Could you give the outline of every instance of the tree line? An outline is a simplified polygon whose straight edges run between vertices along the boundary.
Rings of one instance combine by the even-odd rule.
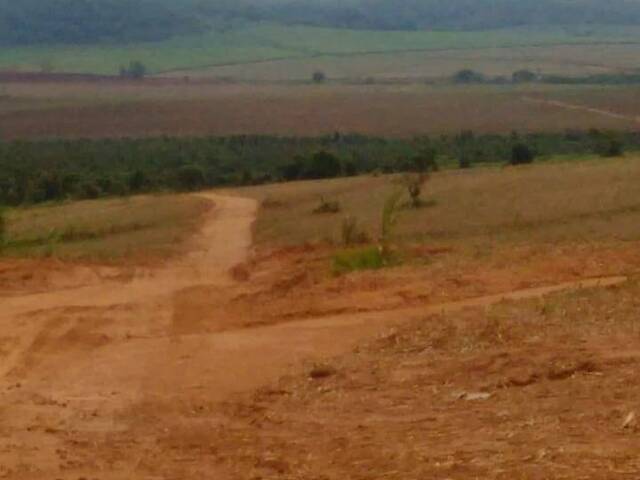
[[[203,30],[207,26],[196,15],[186,9],[170,8],[164,1],[154,0],[0,0],[0,46],[32,45],[41,44],[69,44],[122,43],[134,41],[155,41],[186,33],[192,33]]]
[[[459,84],[491,84],[496,85],[534,83],[564,85],[627,85],[640,84],[640,74],[636,73],[612,73],[594,74],[579,76],[558,75],[556,74],[551,75],[536,72],[526,69],[516,70],[510,77],[501,75],[495,76],[491,76],[472,69],[463,69],[454,73],[449,79],[452,83]]]
[[[470,131],[448,136],[393,139],[355,135],[336,134],[314,138],[259,136],[184,138],[165,137],[138,139],[19,141],[0,143],[0,205],[17,205],[73,199],[83,199],[161,191],[190,191],[215,187],[258,184],[272,182],[330,178],[367,173],[424,172],[444,168],[466,168],[489,163],[509,163],[514,165],[533,162],[535,158],[554,155],[595,153],[605,156],[618,156],[626,149],[640,149],[640,134],[593,131],[546,134],[477,135]]]
[[[297,0],[266,1],[256,0],[120,0],[0,0],[0,45],[71,44],[153,41],[221,26],[227,27],[247,22],[269,21],[284,24],[299,24],[338,28],[389,30],[477,30],[529,26],[580,26],[579,34],[591,35],[590,25],[640,25],[640,3],[627,0],[579,0],[452,0],[445,2],[438,0],[325,0],[321,1]]]

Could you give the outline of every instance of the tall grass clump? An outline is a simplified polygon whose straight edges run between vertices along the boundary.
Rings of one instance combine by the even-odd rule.
[[[403,195],[403,191],[396,191],[387,198],[382,209],[381,224],[380,250],[384,256],[389,256],[391,253],[391,240],[398,221],[401,204],[401,199]]]
[[[8,242],[8,228],[7,211],[4,207],[0,207],[0,252],[5,248]]]
[[[391,247],[391,241],[398,219],[403,191],[397,191],[387,198],[382,210],[381,221],[381,232],[378,244],[351,248],[336,253],[333,257],[332,270],[336,276],[355,271],[380,269],[398,263],[397,256],[393,254]],[[365,243],[369,241],[368,235],[359,228],[355,217],[347,217],[343,220],[342,229],[342,243],[347,246]]]
[[[369,235],[360,226],[355,216],[348,216],[343,219],[341,227],[341,238],[343,245],[350,246],[360,244],[367,244],[370,240]]]
[[[330,214],[339,213],[341,210],[341,204],[337,201],[333,201],[327,200],[322,196],[320,196],[320,203],[313,211],[314,214]]]
[[[379,248],[376,245],[372,246],[348,249],[337,253],[333,256],[332,271],[334,275],[340,275],[355,271],[366,270],[373,270],[380,269],[388,265]]]

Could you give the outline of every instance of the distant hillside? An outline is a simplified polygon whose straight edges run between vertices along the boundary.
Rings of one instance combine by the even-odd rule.
[[[173,10],[157,0],[0,0],[0,45],[8,46],[58,43],[66,44],[119,43],[134,41],[154,41],[185,33],[190,33],[203,29],[203,25],[187,9]]]
[[[254,14],[285,22],[349,28],[395,30],[448,29],[462,29],[466,30],[499,28],[532,25],[570,25],[581,24],[636,25],[640,23],[640,2],[635,0],[424,0],[284,0],[276,5],[268,5],[254,10]]]
[[[163,40],[179,35],[211,29],[213,25],[229,26],[237,23],[263,21],[291,25],[308,25],[337,28],[380,30],[477,30],[524,26],[583,25],[640,25],[640,0],[362,0],[95,0],[0,0],[0,46],[47,44],[92,44]]]

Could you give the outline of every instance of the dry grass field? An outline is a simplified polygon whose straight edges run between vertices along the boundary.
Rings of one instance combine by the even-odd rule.
[[[199,228],[202,215],[209,206],[209,201],[194,196],[156,195],[116,199],[80,201],[66,204],[20,208],[9,211],[7,217],[7,246],[2,254],[19,257],[53,257],[64,260],[123,262],[155,261],[166,258],[180,251],[184,240],[188,238]]]
[[[549,131],[596,128],[621,130],[636,128],[634,119],[614,117],[591,111],[578,112],[550,104],[531,102],[530,97],[543,98],[568,97],[586,105],[604,91],[611,95],[611,109],[636,94],[637,88],[625,87],[603,89],[591,87],[430,87],[425,85],[393,86],[267,86],[192,84],[54,84],[6,84],[0,106],[0,129],[4,139],[63,137],[67,138],[172,135],[206,135],[267,134],[312,136],[340,131],[385,136],[452,133],[467,129],[478,132]]]
[[[417,209],[403,208],[396,230],[397,239],[411,243],[473,245],[491,245],[571,242],[632,241],[640,239],[640,200],[638,196],[640,177],[640,163],[638,157],[630,156],[625,158],[609,160],[560,161],[524,167],[502,167],[447,171],[433,174],[424,187],[423,198],[432,205]],[[256,242],[260,245],[294,245],[323,242],[339,243],[341,220],[348,215],[355,217],[372,238],[379,236],[381,211],[386,198],[397,189],[402,189],[398,177],[381,176],[340,179],[322,182],[302,182],[238,189],[238,194],[251,196],[262,201],[264,206],[255,226]],[[337,214],[312,215],[321,197],[339,202],[343,210]]]

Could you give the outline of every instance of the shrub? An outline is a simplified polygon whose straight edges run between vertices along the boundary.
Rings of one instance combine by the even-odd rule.
[[[341,231],[341,236],[342,244],[348,246],[367,243],[370,241],[369,235],[363,230],[359,226],[356,218],[352,216],[348,216],[343,219]]]
[[[326,74],[322,71],[317,70],[319,71],[315,71],[312,75],[312,81],[317,84],[325,83],[326,79]]]
[[[517,143],[513,145],[511,152],[510,163],[512,165],[518,165],[529,164],[533,162],[534,158],[534,154],[530,147],[523,143]]]
[[[203,171],[199,166],[193,165],[184,165],[177,170],[176,177],[178,187],[183,190],[192,191],[197,190],[205,185],[205,176]]]
[[[121,77],[126,78],[137,80],[144,78],[147,74],[147,67],[140,61],[135,60],[130,62],[128,66],[121,66],[119,72]]]
[[[334,154],[324,151],[319,151],[312,156],[307,172],[305,172],[305,177],[311,179],[316,179],[333,178],[338,177],[341,173],[342,168],[340,160]]]
[[[99,186],[95,183],[89,182],[84,182],[80,187],[80,197],[83,199],[95,199],[99,197],[102,193]]]
[[[403,178],[403,183],[405,186],[411,202],[411,207],[416,208],[421,207],[421,196],[423,187],[428,177],[423,174],[415,174],[413,175],[405,175]]]
[[[320,203],[318,207],[316,207],[313,211],[314,214],[332,214],[340,212],[341,206],[339,202],[335,201],[327,201],[322,195],[320,198]]]
[[[622,141],[613,133],[604,133],[598,132],[591,134],[595,141],[595,152],[600,156],[609,158],[621,156],[624,152],[624,147]]]
[[[512,81],[515,83],[529,83],[534,81],[538,78],[537,74],[531,71],[526,69],[515,71],[512,75]]]
[[[282,208],[286,206],[286,202],[277,198],[271,197],[272,196],[267,196],[267,197],[263,199],[261,203],[261,207],[265,209],[273,209]]]
[[[452,78],[453,82],[459,84],[483,83],[487,80],[483,74],[470,69],[464,69],[455,73]]]
[[[461,152],[458,158],[459,166],[460,169],[467,169],[471,168],[472,164],[470,156],[467,152]]]
[[[387,265],[383,254],[379,248],[374,246],[346,250],[336,253],[333,257],[332,270],[335,275],[339,275],[355,271],[364,270],[373,270],[382,268]]]
[[[138,192],[142,190],[148,183],[147,177],[144,172],[140,170],[135,170],[130,176],[128,180],[129,188],[131,192]]]
[[[412,162],[413,166],[412,170],[421,173],[425,173],[431,171],[439,171],[439,166],[436,159],[438,154],[434,148],[424,148],[417,155],[412,158]]]

